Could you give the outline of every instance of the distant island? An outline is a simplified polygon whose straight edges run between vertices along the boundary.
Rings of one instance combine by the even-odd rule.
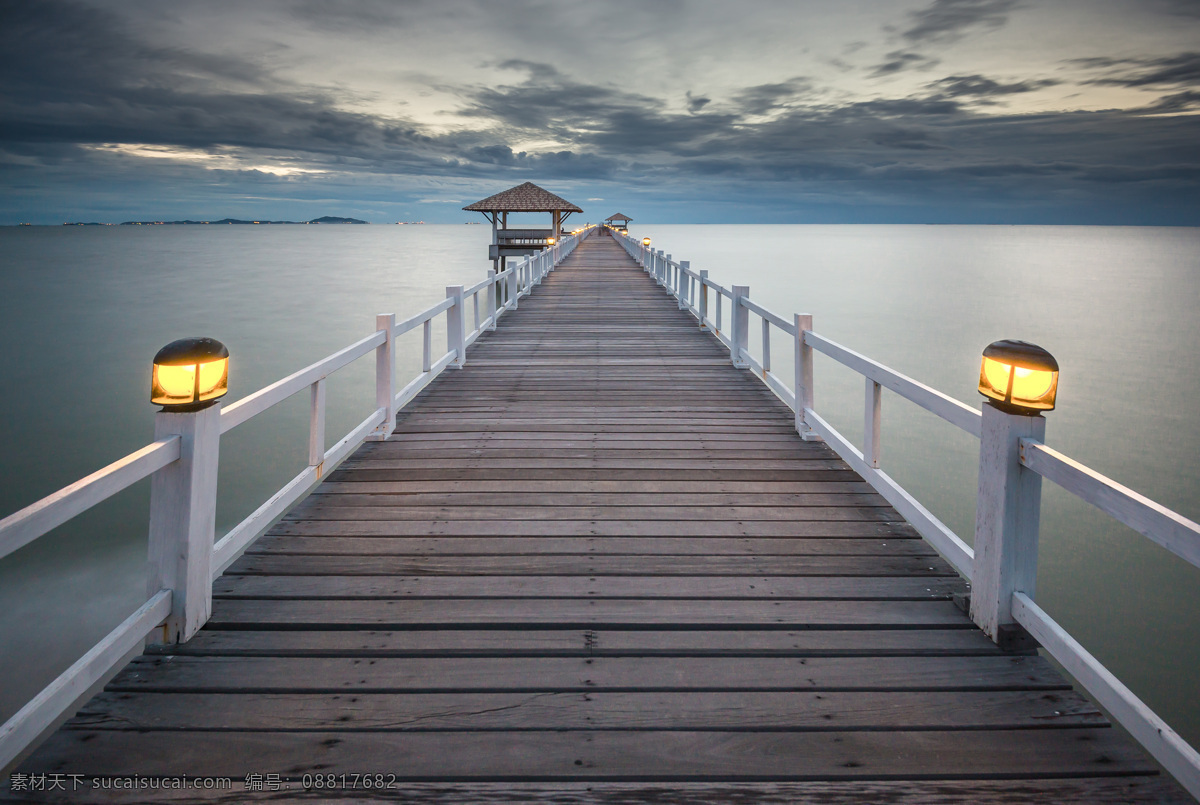
[[[130,225],[292,225],[315,224],[353,224],[366,225],[370,222],[348,217],[324,216],[313,220],[299,222],[293,221],[273,221],[245,220],[228,218],[210,221],[183,220],[171,221],[132,221],[122,222],[121,226]],[[85,223],[65,224],[66,225],[91,225]]]

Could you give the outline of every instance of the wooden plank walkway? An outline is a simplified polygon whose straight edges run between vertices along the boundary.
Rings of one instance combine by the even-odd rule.
[[[1000,652],[950,600],[965,585],[897,513],[824,445],[798,439],[788,410],[650,280],[610,238],[593,236],[471,350],[465,370],[445,373],[402,413],[393,439],[365,445],[216,582],[213,618],[193,641],[138,657],[24,764],[23,771],[96,775],[229,776],[235,791],[157,792],[156,801],[258,801],[285,794],[242,790],[247,774],[280,774],[298,794],[305,775],[337,775],[324,795],[426,802],[1069,802],[1190,801],[1040,656]],[[380,775],[395,787],[348,790],[354,775]],[[108,791],[95,799],[137,798],[129,792]]]

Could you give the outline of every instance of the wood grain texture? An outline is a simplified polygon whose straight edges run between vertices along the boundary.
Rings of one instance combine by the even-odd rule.
[[[825,445],[798,437],[792,411],[747,372],[732,368],[728,347],[706,331],[607,237],[589,239],[472,345],[463,370],[443,373],[400,412],[390,439],[366,444],[216,580],[212,621],[185,645],[152,647],[25,762],[22,771],[152,775],[230,775],[228,791],[155,791],[160,802],[255,802],[268,799],[371,800],[420,803],[1179,802],[1182,792],[1039,655],[1003,653],[951,601],[970,588],[879,495]],[[302,775],[396,773],[393,789],[301,791]],[[246,773],[279,773],[293,787],[281,792],[245,791]],[[107,790],[69,801],[138,802],[135,793]],[[777,365],[790,360],[786,339],[773,349]]]

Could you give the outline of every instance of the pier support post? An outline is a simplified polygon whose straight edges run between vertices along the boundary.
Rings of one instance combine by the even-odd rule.
[[[655,252],[655,278],[657,283],[661,286],[665,284],[665,272],[664,251],[660,249]]]
[[[794,393],[796,401],[795,420],[796,431],[804,441],[821,441],[820,437],[812,431],[806,417],[805,410],[814,410],[813,358],[812,348],[805,341],[805,333],[811,331],[813,326],[811,314],[794,314],[794,324],[796,331],[794,377]]]
[[[1041,475],[1020,465],[1020,438],[1044,441],[1046,420],[1042,416],[1008,413],[986,401],[982,409],[981,435],[970,613],[974,622],[997,643],[1002,645],[1020,642],[1021,628],[1016,626],[1011,609],[1012,592],[1020,591],[1033,598],[1035,594],[1040,509]]]
[[[446,287],[446,297],[454,300],[453,304],[447,311],[447,351],[452,351],[456,354],[454,360],[446,368],[462,369],[465,364],[466,322],[465,311],[464,286],[460,285]]]
[[[212,606],[212,571],[220,432],[220,402],[196,411],[160,411],[155,418],[155,441],[176,435],[180,437],[180,458],[157,471],[151,477],[148,592],[153,595],[164,589],[172,590],[172,610],[162,628],[161,641],[167,643],[185,642],[208,621]],[[159,634],[156,629],[150,637],[155,643]]]
[[[730,315],[730,348],[732,364],[737,368],[749,368],[750,364],[742,357],[741,352],[748,349],[748,330],[749,312],[742,303],[742,299],[749,297],[749,286],[735,286],[731,288],[732,297]]]
[[[709,331],[710,329],[706,322],[706,318],[708,314],[708,287],[706,283],[708,276],[708,270],[701,270],[698,272],[700,277],[698,290],[699,296],[699,327],[701,331]]]
[[[662,270],[663,286],[667,293],[673,295],[677,295],[673,286],[673,280],[672,273],[674,269],[671,264],[672,258],[672,254],[666,254],[662,264]]]
[[[690,268],[690,261],[684,261],[680,260],[678,275],[680,280],[679,282],[678,305],[679,309],[685,309],[689,306],[690,298],[690,278],[684,271]]]
[[[509,291],[509,295],[508,306],[512,309],[518,308],[519,290],[519,286],[518,277],[520,269],[520,264],[514,264],[508,277],[507,283]]]
[[[377,314],[376,319],[376,329],[385,333],[385,341],[376,351],[376,409],[385,409],[385,420],[367,437],[367,441],[384,441],[395,430],[395,383],[394,336],[396,320],[395,314]]]
[[[486,312],[490,322],[488,326],[489,330],[496,330],[497,303],[497,299],[499,288],[498,284],[494,280],[496,273],[494,269],[488,269],[487,275],[489,282],[487,297],[487,305]]]

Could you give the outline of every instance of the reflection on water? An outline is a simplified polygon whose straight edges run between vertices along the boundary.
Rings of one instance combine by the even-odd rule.
[[[1194,519],[1200,517],[1200,430],[1195,415],[1200,386],[1193,315],[1200,306],[1200,232],[1194,229],[928,226],[662,226],[631,229],[725,285],[749,284],[752,298],[781,314],[810,312],[816,331],[975,406],[981,348],[999,338],[1020,338],[1046,347],[1063,366],[1057,408],[1047,416],[1049,444]],[[154,409],[149,403],[150,360],[160,346],[187,335],[213,335],[231,349],[231,402],[368,334],[378,312],[395,312],[401,319],[443,298],[446,284],[474,284],[486,274],[487,228],[457,226],[253,228],[246,227],[0,228],[1,427],[9,461],[0,493],[0,513],[8,513],[150,441]],[[1042,605],[1190,741],[1200,745],[1200,571],[1046,483],[1038,596]],[[143,600],[148,484],[144,482],[0,563],[0,718],[10,714]],[[977,441],[887,392],[884,401],[883,467],[969,543],[973,527]],[[239,521],[306,464],[308,395],[300,395],[222,439],[218,532]],[[863,378],[817,355],[817,410],[861,446]],[[373,362],[367,357],[329,379],[327,431],[331,445],[374,408]],[[398,349],[400,378],[420,371],[419,330]],[[771,350],[782,378],[790,371],[786,342]]]

